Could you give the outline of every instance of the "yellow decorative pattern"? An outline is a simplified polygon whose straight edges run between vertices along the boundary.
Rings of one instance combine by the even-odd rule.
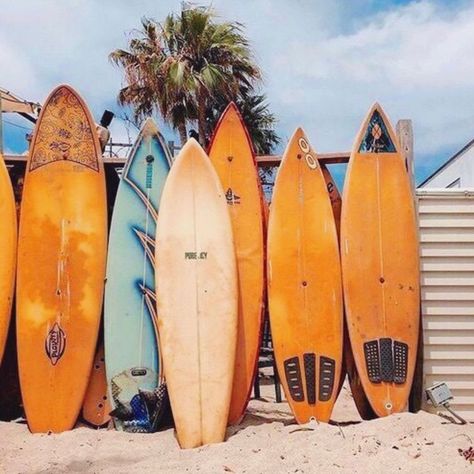
[[[95,148],[93,135],[95,131],[87,116],[82,103],[74,93],[67,87],[61,87],[56,92],[45,107],[37,129],[29,169],[32,171],[42,166],[56,161],[67,160],[78,163],[99,172],[98,153]]]

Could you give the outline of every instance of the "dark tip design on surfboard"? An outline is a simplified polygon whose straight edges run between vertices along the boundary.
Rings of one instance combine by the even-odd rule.
[[[370,119],[363,138],[359,147],[359,153],[396,153],[396,148],[390,136],[387,126],[378,110],[374,110]]]

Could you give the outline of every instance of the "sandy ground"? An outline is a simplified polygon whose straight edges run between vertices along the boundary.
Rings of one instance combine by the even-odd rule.
[[[333,413],[334,424],[319,424],[312,430],[296,426],[286,403],[275,404],[273,385],[262,385],[262,400],[251,400],[247,415],[241,425],[229,429],[227,442],[191,450],[179,450],[172,428],[152,435],[136,434],[132,435],[105,429],[95,430],[84,426],[59,435],[31,435],[24,423],[0,423],[0,473],[48,473],[71,472],[106,473],[183,473],[301,473],[324,472],[370,473],[413,472],[420,473],[474,472],[474,465],[466,461],[458,452],[458,448],[466,449],[474,445],[474,424],[463,426],[455,425],[438,416],[422,412],[415,414],[405,413],[369,422],[361,422],[352,401],[349,389],[345,385]]]

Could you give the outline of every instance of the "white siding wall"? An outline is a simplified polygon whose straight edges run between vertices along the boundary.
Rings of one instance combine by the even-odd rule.
[[[432,178],[423,184],[422,188],[446,188],[452,183],[459,179],[459,184],[458,188],[470,188],[474,187],[474,144],[469,147],[437,174]]]
[[[474,190],[424,190],[418,190],[421,264],[421,290],[424,345],[424,384],[425,388],[441,381],[447,382],[454,396],[452,407],[468,420],[474,421]],[[424,408],[431,411],[437,411],[430,404],[425,403]]]

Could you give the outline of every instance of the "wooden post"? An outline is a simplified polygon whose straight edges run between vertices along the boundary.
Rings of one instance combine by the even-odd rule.
[[[412,121],[410,120],[404,119],[398,121],[396,127],[396,131],[403,155],[405,158],[406,167],[409,174],[413,193],[415,192],[415,183],[414,160],[414,148],[413,150],[414,143]]]
[[[416,187],[414,165],[414,142],[412,120],[398,120],[396,127],[396,131],[400,144],[402,152],[405,158],[406,166],[410,179],[415,207],[417,210]],[[409,398],[409,411],[417,413],[421,408],[423,397],[423,360],[424,356],[423,337],[423,323],[421,315],[421,306],[420,308],[420,323],[416,363],[414,377],[412,387]],[[417,211],[416,215],[419,216]]]
[[[0,93],[0,153],[3,153],[3,117],[2,100],[1,91]]]

